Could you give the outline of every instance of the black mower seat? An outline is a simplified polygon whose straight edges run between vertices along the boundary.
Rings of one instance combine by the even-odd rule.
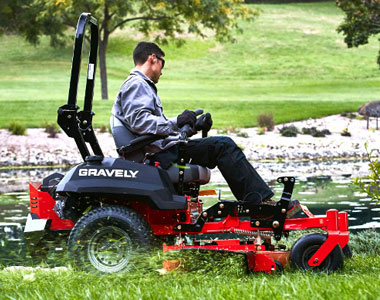
[[[122,122],[113,116],[111,116],[110,122],[112,134],[114,139],[118,154],[125,159],[141,163],[145,156],[143,148],[156,140],[162,138],[162,137],[150,135],[138,136],[133,133],[127,128],[123,124]],[[207,184],[210,179],[211,173],[208,168],[197,165],[193,165],[187,164],[184,174],[184,183],[188,183],[193,182],[201,184]],[[167,171],[170,178],[173,183],[178,183],[179,179],[179,169],[176,165],[172,165]]]

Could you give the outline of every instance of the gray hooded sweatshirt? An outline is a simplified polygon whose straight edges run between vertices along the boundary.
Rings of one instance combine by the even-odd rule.
[[[149,134],[158,135],[166,137],[170,135],[178,135],[177,117],[170,119],[165,117],[160,99],[157,93],[157,89],[154,83],[143,73],[136,69],[132,69],[128,77],[121,86],[114,103],[112,114],[119,120],[132,132],[138,136]],[[163,139],[153,143],[146,148],[146,152],[155,153],[170,148],[176,143],[172,142],[168,143]]]

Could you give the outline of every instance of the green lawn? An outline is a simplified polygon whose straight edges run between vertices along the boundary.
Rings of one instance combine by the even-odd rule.
[[[257,116],[262,113],[273,113],[276,123],[322,116],[348,111],[356,111],[359,105],[378,98],[380,75],[376,62],[379,41],[372,39],[368,45],[357,49],[347,49],[336,29],[344,16],[332,1],[320,3],[272,5],[253,5],[261,9],[261,14],[254,23],[241,23],[245,33],[237,36],[237,42],[232,44],[219,44],[212,40],[189,39],[183,48],[177,48],[173,45],[163,46],[167,63],[158,87],[167,115],[174,116],[186,108],[194,109],[201,107],[213,113],[215,127],[246,127],[256,125]],[[64,104],[67,98],[71,61],[72,43],[70,38],[66,49],[50,49],[48,39],[43,38],[39,47],[30,46],[19,37],[11,36],[1,36],[0,45],[0,127],[5,127],[12,120],[16,120],[30,127],[38,127],[46,121],[55,122],[57,107]],[[100,79],[96,81],[94,107],[96,114],[94,121],[96,126],[107,124],[114,97],[120,85],[132,67],[131,53],[136,42],[130,38],[127,29],[111,38],[107,57],[110,101],[100,101]],[[77,104],[82,105],[84,90],[82,81]]]
[[[42,299],[160,299],[267,299],[271,300],[278,299],[379,299],[378,287],[380,283],[380,256],[365,256],[356,256],[352,259],[345,261],[344,270],[331,274],[317,274],[288,270],[282,275],[246,274],[241,259],[237,256],[216,260],[202,261],[197,269],[190,271],[176,271],[163,276],[159,274],[156,270],[147,268],[130,274],[102,276],[69,270],[57,271],[0,271],[0,299]],[[198,254],[198,260],[203,257]]]

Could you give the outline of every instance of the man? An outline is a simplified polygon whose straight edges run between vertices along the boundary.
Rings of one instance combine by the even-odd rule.
[[[126,126],[129,130],[138,135],[150,134],[163,136],[176,135],[181,127],[187,124],[196,129],[211,129],[212,119],[207,120],[203,115],[197,119],[194,112],[186,110],[175,118],[167,119],[164,115],[160,99],[157,94],[156,86],[162,73],[165,64],[164,53],[155,43],[141,42],[134,48],[133,57],[135,67],[122,85],[118,93],[111,113]],[[199,165],[210,168],[218,167],[231,189],[237,200],[257,204],[270,199],[274,194],[248,161],[239,147],[228,137],[209,137],[191,140],[186,144],[185,159],[193,164]],[[155,153],[152,161],[159,161],[162,167],[166,169],[176,160],[178,153],[178,146],[172,142],[166,143],[162,139],[151,144],[146,150],[151,153]]]

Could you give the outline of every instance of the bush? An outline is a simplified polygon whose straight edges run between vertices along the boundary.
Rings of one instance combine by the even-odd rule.
[[[12,134],[13,135],[26,135],[26,127],[23,125],[15,121],[9,123],[7,127],[7,128]]]
[[[365,144],[365,148],[367,152],[367,156],[369,161],[369,171],[370,171],[369,175],[362,177],[357,177],[353,179],[353,183],[359,188],[361,192],[366,193],[374,201],[380,204],[380,160],[373,157],[373,150],[369,151],[367,142]]]
[[[274,124],[273,115],[271,114],[262,114],[260,115],[259,115],[257,120],[259,127],[266,128],[267,128],[268,131],[272,131],[274,128],[275,122]]]
[[[257,134],[260,135],[264,135],[266,131],[266,128],[260,127],[257,129]]]
[[[302,133],[305,134],[312,135],[314,137],[325,137],[326,135],[330,135],[331,133],[328,129],[320,130],[319,130],[315,127],[312,127],[308,128],[302,128]]]
[[[45,128],[44,132],[48,133],[48,137],[51,138],[56,138],[58,133],[60,133],[60,130],[57,124],[55,123],[51,123],[45,122],[44,124],[43,122],[42,128]]]
[[[349,244],[354,254],[359,254],[376,255],[376,256],[380,255],[380,233],[376,232],[377,231],[367,230],[369,231],[364,231],[354,234],[350,235],[350,239]]]
[[[296,137],[299,131],[298,130],[294,125],[289,125],[291,126],[284,126],[284,127],[280,129],[280,133],[282,136],[289,137]]]
[[[350,119],[354,119],[358,116],[354,113],[349,113],[343,112],[345,113],[341,113],[340,116],[349,118]]]
[[[249,136],[247,132],[240,132],[238,133],[237,134],[238,137],[248,138]]]
[[[218,134],[227,135],[234,134],[238,134],[240,133],[240,129],[233,127],[228,127],[217,131]]]
[[[109,128],[105,125],[101,125],[100,129],[99,127],[99,132],[102,133],[104,133],[109,132]]]
[[[341,136],[344,136],[351,137],[351,133],[349,132],[347,128],[346,128],[341,132]]]
[[[323,129],[321,132],[326,135],[331,135],[331,132],[327,129]]]

